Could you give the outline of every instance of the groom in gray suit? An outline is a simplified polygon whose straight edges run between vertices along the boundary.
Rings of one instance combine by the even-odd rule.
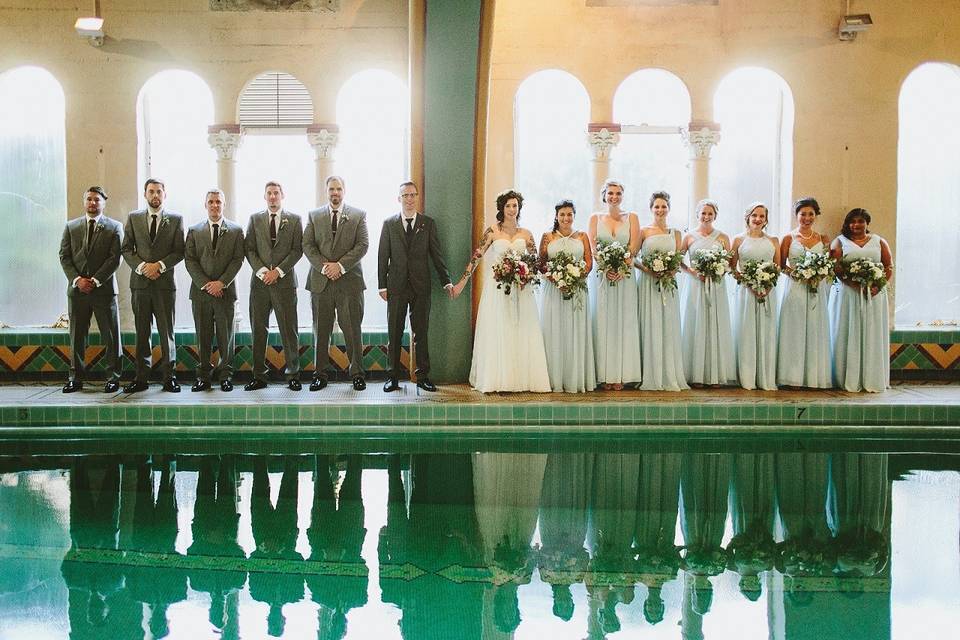
[[[355,391],[366,389],[362,363],[363,351],[361,327],[363,315],[363,294],[365,287],[360,261],[368,250],[369,243],[365,212],[344,203],[344,180],[338,176],[329,176],[326,181],[328,204],[309,213],[303,244],[305,253],[311,265],[306,289],[311,291],[316,368],[310,390],[319,391],[328,385],[327,373],[330,338],[335,316],[343,333],[349,362],[349,371]]]
[[[208,219],[190,228],[186,240],[185,264],[192,281],[190,294],[199,350],[197,379],[191,388],[192,392],[209,391],[212,373],[216,375],[222,391],[228,392],[233,390],[232,378],[235,347],[235,330],[234,323],[237,295],[235,279],[242,265],[245,256],[243,231],[239,225],[224,218],[222,214],[224,195],[220,189],[212,189],[204,196]],[[214,333],[218,344],[219,361],[215,371],[211,364],[211,353]]]
[[[115,273],[120,264],[123,232],[120,223],[103,215],[107,198],[103,188],[93,185],[85,193],[84,199],[86,215],[68,222],[64,230],[59,253],[62,268],[69,282],[67,290],[71,352],[70,376],[68,383],[61,389],[65,394],[82,390],[83,382],[86,373],[85,352],[91,316],[95,315],[105,349],[104,356],[106,360],[109,377],[103,392],[112,393],[118,391],[122,364],[116,278]]]
[[[174,332],[176,288],[173,269],[184,257],[185,244],[182,217],[163,208],[165,197],[164,182],[151,177],[145,182],[144,189],[147,208],[131,212],[126,222],[121,250],[124,259],[133,271],[130,280],[136,335],[136,378],[123,388],[126,394],[147,390],[150,369],[152,324],[155,318],[160,341],[161,353],[160,367],[164,378],[163,390],[169,392],[181,392],[175,376],[176,352]]]
[[[398,200],[401,205],[401,212],[385,221],[381,232],[378,256],[378,284],[380,297],[387,301],[390,375],[383,388],[386,393],[399,389],[401,341],[408,311],[410,315],[413,345],[415,346],[417,386],[427,391],[436,391],[436,387],[429,378],[430,364],[428,345],[428,328],[431,297],[431,281],[429,266],[430,261],[449,297],[453,298],[453,286],[440,250],[435,220],[418,212],[419,196],[416,184],[408,181],[400,185]]]

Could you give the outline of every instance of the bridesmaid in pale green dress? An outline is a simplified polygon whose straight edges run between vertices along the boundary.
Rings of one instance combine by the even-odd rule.
[[[680,328],[679,297],[676,285],[676,272],[656,274],[641,263],[639,258],[636,263],[640,271],[638,288],[639,295],[640,339],[643,375],[642,390],[661,390],[676,391],[689,389],[684,372],[683,365]],[[641,255],[646,256],[658,251],[681,251],[681,235],[678,230],[670,229],[667,224],[670,196],[667,192],[659,191],[651,194],[650,207],[654,223],[641,229]],[[672,288],[665,285],[668,278],[674,280]]]
[[[637,289],[632,267],[626,276],[610,270],[594,281],[594,291],[591,297],[597,382],[602,384],[604,389],[621,390],[624,384],[637,383],[642,380],[638,319]],[[640,244],[640,229],[637,214],[621,210],[623,187],[619,182],[608,180],[602,189],[602,199],[608,211],[595,213],[590,217],[589,234],[592,251],[595,257],[598,246],[616,241],[627,247],[631,256],[635,256]]]
[[[688,232],[682,241],[682,248],[691,265],[683,264],[682,269],[688,274],[685,301],[682,332],[683,365],[690,386],[736,385],[736,368],[727,291],[727,279],[725,275],[719,282],[709,281],[693,268],[693,258],[698,252],[720,247],[726,251],[730,251],[730,241],[727,235],[712,226],[718,214],[718,204],[711,200],[702,200],[696,208],[699,225],[696,229]]]
[[[780,250],[781,268],[787,276],[781,307],[778,340],[777,383],[782,387],[826,388],[832,387],[828,307],[829,295],[833,277],[820,281],[815,294],[810,291],[808,285],[794,278],[793,267],[808,252],[829,253],[830,237],[814,230],[815,219],[821,214],[818,202],[812,196],[797,200],[794,206],[797,226],[781,239]]]
[[[593,348],[593,337],[588,317],[585,291],[566,301],[556,285],[544,278],[541,318],[550,382],[553,391],[574,393],[594,390],[596,386],[596,366]],[[572,200],[563,200],[555,206],[555,217],[553,230],[544,234],[540,242],[539,255],[542,265],[562,252],[585,262],[584,277],[591,271],[593,262],[587,233],[573,229],[575,210]]]
[[[845,276],[843,265],[857,259],[868,259],[882,264],[887,281],[892,277],[892,255],[888,244],[883,238],[867,230],[872,217],[865,209],[855,208],[848,213],[843,224],[842,233],[831,244],[831,253],[838,262],[837,272],[843,286],[834,291],[831,301],[831,324],[834,350],[833,367],[835,385],[849,391],[882,392],[889,386],[889,337],[887,288],[861,291],[860,286]]]
[[[738,286],[734,314],[734,339],[736,347],[738,380],[744,389],[776,390],[777,301],[772,289],[766,293],[758,293],[748,286],[742,283]],[[770,261],[780,264],[779,245],[776,238],[766,235],[764,231],[768,221],[768,209],[763,203],[753,203],[747,210],[745,217],[747,231],[735,237],[733,243],[731,265],[735,279],[741,283],[740,269],[749,261]]]

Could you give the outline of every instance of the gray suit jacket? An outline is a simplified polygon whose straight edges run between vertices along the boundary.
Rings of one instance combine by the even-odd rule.
[[[441,254],[435,220],[422,214],[417,215],[412,236],[408,240],[401,213],[384,220],[378,254],[378,288],[390,291],[402,291],[408,288],[419,294],[429,291],[431,281],[428,262],[431,260],[443,287],[450,283],[450,275]]]
[[[176,290],[173,267],[184,259],[185,244],[182,217],[178,214],[164,210],[160,219],[155,239],[151,242],[149,232],[148,211],[143,209],[129,213],[124,230],[124,236],[121,251],[124,259],[132,270],[130,282],[131,289],[145,289],[151,287],[166,290]],[[145,276],[135,273],[141,262],[164,262],[166,269],[157,280],[152,281]]]
[[[251,289],[260,289],[268,287],[256,275],[261,268],[273,269],[278,267],[285,275],[272,285],[281,289],[296,289],[298,285],[294,267],[303,255],[303,230],[300,216],[282,209],[279,214],[276,244],[271,243],[268,212],[264,210],[251,215],[244,241],[247,260],[252,268]]]
[[[311,265],[306,289],[314,293],[320,293],[328,286],[336,286],[339,290],[361,292],[366,288],[364,283],[361,262],[369,247],[369,243],[365,212],[344,203],[339,214],[337,232],[334,237],[331,227],[330,210],[329,204],[309,213],[304,239],[304,251]],[[341,278],[332,283],[321,271],[324,262],[339,262],[345,271]]]
[[[77,296],[84,295],[71,284],[79,276],[95,278],[101,284],[89,295],[112,296],[118,292],[115,274],[120,264],[123,229],[119,222],[103,215],[95,229],[91,244],[87,245],[87,215],[68,221],[64,229],[59,252],[60,263],[68,281],[67,296]]]
[[[242,265],[245,253],[243,232],[240,226],[233,222],[223,218],[218,238],[217,249],[213,249],[210,229],[206,220],[189,228],[187,234],[185,256],[185,264],[192,281],[189,295],[190,299],[200,299],[210,296],[201,288],[211,281],[219,280],[225,284],[223,300],[236,300],[237,296],[235,279]]]

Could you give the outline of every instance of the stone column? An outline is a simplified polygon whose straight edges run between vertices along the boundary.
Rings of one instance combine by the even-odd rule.
[[[603,206],[600,200],[600,193],[604,183],[610,176],[610,151],[619,143],[621,126],[616,123],[592,123],[588,124],[587,140],[592,149],[593,161],[593,195],[592,210],[599,210]]]
[[[691,227],[697,225],[693,218],[693,208],[698,201],[709,196],[709,163],[711,150],[720,140],[720,124],[704,121],[693,121],[683,132],[683,138],[689,148],[691,165],[690,176],[691,183],[690,194],[690,205],[691,209],[688,213],[688,223]]]
[[[337,144],[339,135],[338,124],[316,124],[307,128],[307,138],[309,143],[313,148],[315,152],[316,186],[315,206],[319,207],[327,202],[325,182],[328,176],[333,175],[334,161],[334,150]]]
[[[218,185],[225,195],[223,214],[227,219],[236,220],[236,152],[242,142],[243,134],[241,125],[235,124],[216,124],[208,127],[208,144],[217,152],[217,163]]]

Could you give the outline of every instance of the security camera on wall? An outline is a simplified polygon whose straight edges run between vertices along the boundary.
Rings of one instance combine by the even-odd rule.
[[[871,27],[873,23],[870,14],[850,14],[842,17],[838,29],[838,36],[841,41],[853,41],[856,37],[858,33],[866,31]]]

